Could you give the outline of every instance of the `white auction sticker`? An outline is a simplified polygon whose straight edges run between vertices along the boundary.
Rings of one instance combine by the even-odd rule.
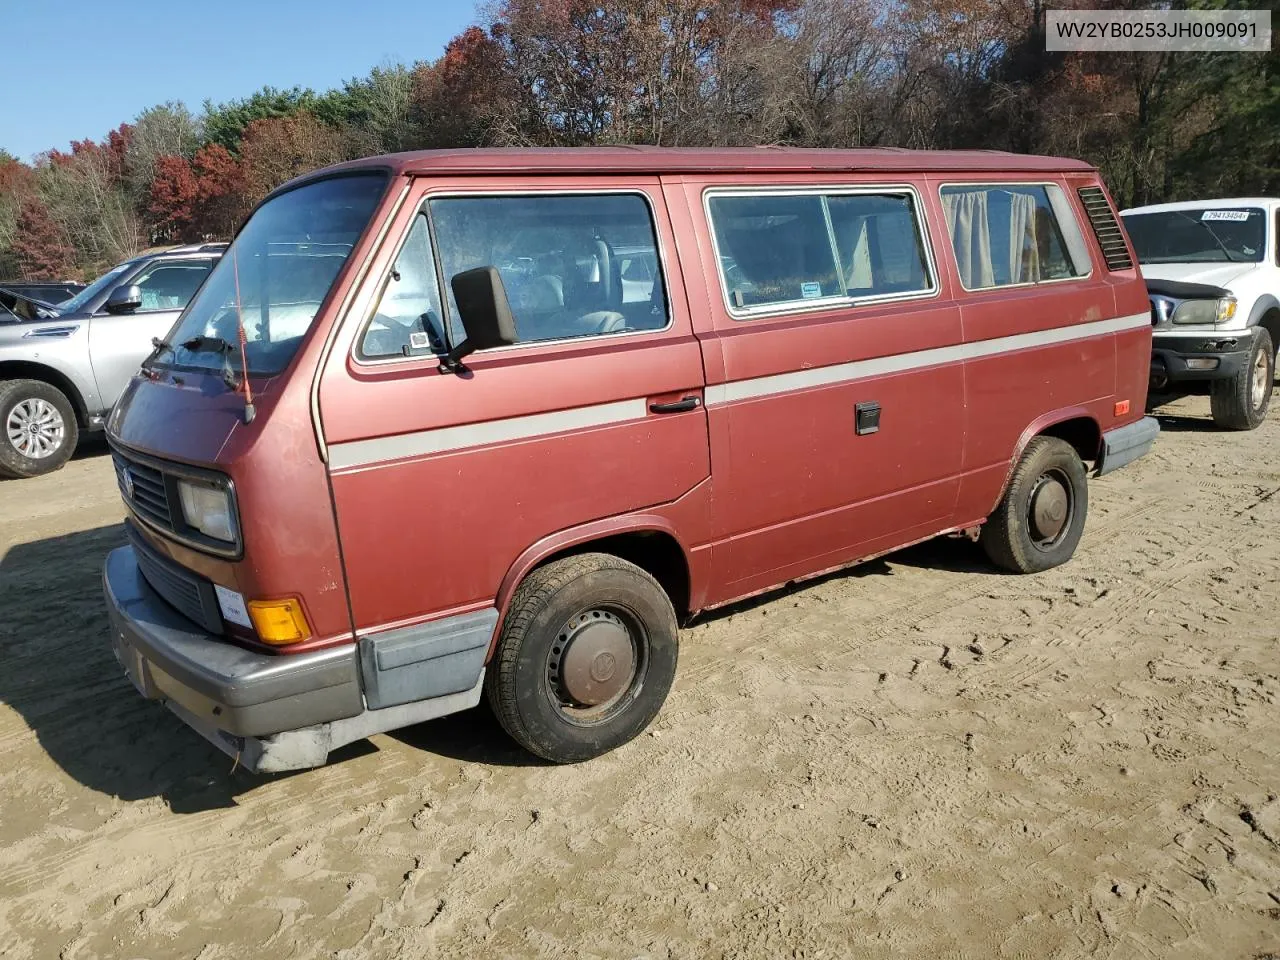
[[[1241,210],[1205,210],[1202,215],[1201,221],[1219,221],[1242,222],[1247,221],[1250,216],[1249,211]]]
[[[221,612],[224,618],[243,627],[252,627],[243,596],[237,592],[221,586],[213,584]]]

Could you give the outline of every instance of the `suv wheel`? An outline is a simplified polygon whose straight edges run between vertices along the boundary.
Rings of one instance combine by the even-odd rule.
[[[78,427],[74,410],[69,400],[60,390],[45,382],[33,380],[0,381],[0,476],[27,478],[55,471],[63,466],[74,451],[78,437]]]
[[[678,629],[673,605],[657,581],[640,567],[612,555],[595,553],[567,557],[535,570],[519,587],[509,607],[496,651],[486,674],[486,691],[490,705],[507,733],[528,751],[558,764],[591,759],[626,743],[643,731],[657,714],[672,684],[677,663]]]
[[[1273,389],[1275,370],[1275,352],[1269,333],[1265,328],[1257,327],[1248,363],[1233,379],[1212,382],[1210,389],[1211,412],[1214,421],[1218,426],[1234,430],[1252,430],[1259,426],[1266,416]]]

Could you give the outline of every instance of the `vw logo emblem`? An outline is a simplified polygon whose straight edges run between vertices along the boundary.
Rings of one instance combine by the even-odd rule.
[[[126,495],[129,499],[133,499],[134,495],[134,479],[131,472],[127,467],[122,470],[122,484]]]

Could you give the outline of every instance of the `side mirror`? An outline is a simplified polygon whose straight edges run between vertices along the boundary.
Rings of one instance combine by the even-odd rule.
[[[125,286],[119,286],[112,290],[105,304],[106,312],[113,314],[126,314],[138,309],[142,303],[142,296],[140,288],[136,285],[129,285]]]
[[[518,339],[515,322],[500,273],[495,266],[483,266],[454,275],[450,281],[459,315],[467,337],[454,347],[441,362],[441,371],[458,372],[462,358],[475,351],[516,343]]]

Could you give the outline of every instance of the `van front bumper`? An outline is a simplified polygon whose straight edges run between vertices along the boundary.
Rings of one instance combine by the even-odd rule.
[[[1248,365],[1253,345],[1254,328],[1227,332],[1210,330],[1203,332],[1153,336],[1151,364],[1151,381],[1153,390],[1162,391],[1170,384],[1181,382],[1231,379]]]
[[[206,632],[172,608],[150,586],[140,572],[133,546],[124,546],[107,555],[103,577],[114,652],[133,684],[145,698],[162,702],[192,728],[252,772],[279,772],[323,765],[332,749],[368,736],[465,709],[478,703],[484,674],[471,690],[377,710],[366,709],[356,644],[307,654],[269,655],[240,648]]]

